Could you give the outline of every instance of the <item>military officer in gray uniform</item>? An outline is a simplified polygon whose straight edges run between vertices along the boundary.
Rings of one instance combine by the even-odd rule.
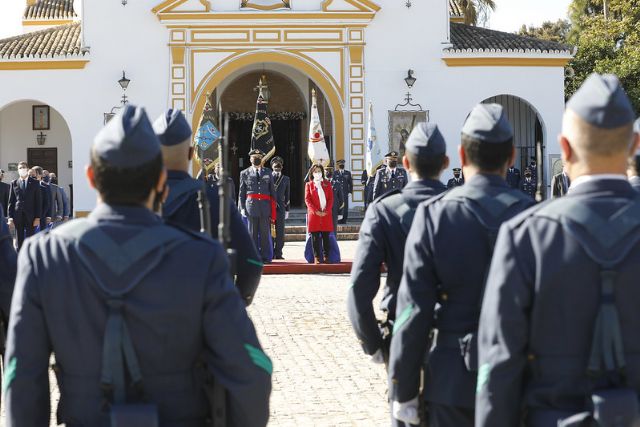
[[[399,289],[389,366],[390,390],[393,417],[416,425],[418,421],[420,371],[424,369],[424,399],[428,407],[430,427],[473,427],[477,362],[476,337],[484,282],[490,263],[496,235],[501,224],[533,204],[521,191],[509,188],[505,179],[508,166],[512,164],[515,153],[512,128],[502,107],[496,104],[480,104],[474,108],[463,126],[460,159],[467,180],[464,186],[454,188],[421,204],[417,210],[406,244],[403,274]],[[432,346],[428,338],[433,328],[438,329]]]
[[[448,180],[447,184],[447,188],[449,189],[464,185],[465,181],[463,177],[461,176],[462,170],[461,168],[453,168],[453,175],[454,177]]]
[[[385,154],[386,168],[378,170],[375,176],[373,187],[373,200],[390,191],[404,188],[408,181],[406,170],[398,167],[398,153],[394,151]]]
[[[530,198],[535,200],[536,193],[537,189],[537,185],[535,179],[533,178],[532,171],[529,167],[526,167],[524,173],[525,178],[521,182],[521,191],[529,196]]]
[[[342,208],[344,207],[345,199],[345,195],[343,189],[343,184],[342,179],[338,178],[332,166],[327,166],[325,169],[326,178],[331,181],[333,193],[333,197],[332,216],[334,228],[334,232],[337,239],[338,228],[339,222],[342,218]]]
[[[285,221],[289,218],[290,202],[290,181],[289,177],[283,174],[283,169],[284,161],[280,156],[275,156],[270,163],[273,170],[273,178],[276,195],[277,210],[275,228],[276,226],[276,235],[273,241],[273,247],[274,259],[284,260],[283,251],[285,236]]]
[[[201,180],[194,179],[188,174],[189,164],[193,157],[194,151],[191,142],[192,130],[181,110],[169,109],[153,123],[154,130],[160,141],[164,162],[168,175],[169,194],[162,208],[163,217],[173,224],[177,224],[197,232],[202,228],[197,192],[205,190],[208,197],[212,239],[218,239],[218,226],[220,219],[220,200],[217,184],[212,187],[208,185],[204,186]],[[243,221],[233,202],[233,195],[228,195],[230,207],[230,248],[236,250],[235,283],[245,303],[249,305],[253,300],[262,275],[262,261]]]
[[[271,170],[263,166],[262,161],[264,154],[261,150],[250,150],[250,161],[252,165],[240,173],[239,200],[242,215],[248,218],[249,228],[255,244],[259,251],[264,263],[272,263],[272,246],[270,242],[270,224],[276,221],[276,193]]]
[[[373,356],[373,361],[380,362],[388,360],[390,334],[395,318],[396,299],[402,273],[405,243],[416,209],[420,203],[446,190],[446,188],[439,180],[441,174],[448,166],[449,160],[446,154],[446,144],[437,126],[432,123],[421,123],[416,126],[407,140],[403,165],[412,177],[412,181],[403,189],[391,191],[374,201],[366,213],[360,232],[355,258],[351,272],[352,287],[348,290],[348,312],[352,325],[365,353]],[[374,313],[373,301],[380,288],[381,268],[383,262],[387,268],[387,276],[381,304],[384,319],[378,321]]]
[[[348,219],[349,201],[349,197],[353,192],[353,182],[352,175],[350,171],[345,169],[345,165],[346,163],[344,159],[341,159],[336,162],[338,169],[334,172],[335,178],[339,180],[342,186],[342,190],[344,197],[344,203],[342,206],[340,213],[342,218],[338,221],[342,224],[346,224]]]
[[[572,183],[567,196],[543,203],[508,222],[501,229],[487,283],[479,330],[479,364],[476,414],[478,427],[504,427],[524,424],[531,427],[580,426],[638,426],[638,394],[640,390],[640,343],[637,338],[640,329],[638,276],[640,272],[640,199],[625,177],[626,160],[635,153],[639,140],[631,133],[634,115],[630,101],[615,76],[592,74],[568,102],[559,139],[563,160]]]
[[[204,386],[205,374],[212,374],[227,391],[227,426],[265,426],[268,422],[272,363],[262,351],[252,323],[230,277],[228,261],[221,245],[207,236],[165,225],[157,213],[167,192],[160,144],[143,109],[127,105],[98,133],[91,149],[91,164],[87,170],[88,184],[99,192],[98,205],[87,219],[76,219],[25,243],[19,257],[19,271],[12,302],[6,359],[6,417],[10,426],[45,426],[49,425],[50,399],[48,375],[50,356],[54,352],[61,399],[58,406],[59,424],[89,426],[124,425],[205,426],[209,406]]]

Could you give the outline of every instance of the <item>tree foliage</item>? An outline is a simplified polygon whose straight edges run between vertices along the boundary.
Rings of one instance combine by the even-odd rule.
[[[474,26],[479,24],[484,25],[488,20],[490,13],[495,10],[496,7],[495,0],[456,0],[456,2],[460,8],[464,16],[465,24]]]
[[[567,20],[561,19],[555,22],[548,21],[543,23],[540,27],[528,26],[523,25],[518,33],[520,35],[538,38],[539,39],[562,43],[566,43],[568,39],[571,28],[571,23]]]

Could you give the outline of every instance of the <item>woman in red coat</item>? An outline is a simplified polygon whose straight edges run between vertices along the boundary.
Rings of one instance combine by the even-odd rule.
[[[329,263],[329,252],[330,248],[329,233],[333,231],[332,209],[333,203],[333,192],[331,183],[324,178],[324,170],[323,165],[312,165],[309,175],[309,182],[306,183],[305,190],[305,200],[308,211],[308,230],[312,236],[314,257],[316,265],[322,262],[321,261],[324,254],[324,263]]]

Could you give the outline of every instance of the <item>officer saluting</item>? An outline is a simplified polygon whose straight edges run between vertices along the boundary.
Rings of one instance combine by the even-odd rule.
[[[197,199],[197,192],[203,189],[202,181],[194,179],[188,174],[189,164],[193,157],[194,149],[191,144],[191,128],[181,111],[169,109],[166,113],[157,118],[153,125],[154,130],[160,141],[165,166],[168,171],[168,178],[169,194],[163,206],[163,217],[169,221],[197,232],[201,229],[200,212]],[[231,237],[230,248],[235,249],[237,254],[236,277],[236,285],[247,305],[251,303],[257,289],[262,273],[261,259],[243,222],[233,202],[230,202],[230,219]],[[211,186],[207,185],[206,190],[210,205],[211,229],[212,238],[218,239],[219,207],[220,202],[217,185]]]
[[[624,176],[627,159],[635,153],[639,141],[632,133],[634,115],[630,101],[615,76],[592,74],[567,103],[560,140],[563,161],[572,183],[568,195],[542,204],[505,224],[500,232],[491,269],[489,273],[480,323],[477,409],[477,427],[517,426],[527,412],[528,426],[631,426],[638,422],[638,396],[640,380],[640,360],[638,356],[638,343],[640,291],[637,278],[640,273],[640,199]],[[574,415],[571,423],[566,419]]]
[[[276,193],[271,170],[262,166],[262,160],[265,154],[257,148],[249,152],[252,166],[242,171],[240,175],[239,199],[242,215],[248,218],[249,230],[265,264],[272,261],[271,253],[273,248],[270,242],[270,223],[276,221]]]
[[[398,165],[398,152],[392,151],[385,155],[386,168],[378,170],[375,176],[375,180],[373,186],[373,200],[390,191],[404,188],[408,181],[406,170],[397,167]]]
[[[447,188],[449,189],[460,186],[464,185],[465,180],[461,177],[461,173],[462,169],[460,168],[453,168],[453,173],[454,177],[453,178],[448,180],[447,184]]]
[[[395,190],[384,195],[372,203],[366,214],[361,229],[355,258],[351,272],[352,285],[348,294],[348,311],[351,322],[366,354],[373,355],[375,361],[381,362],[388,357],[388,339],[395,317],[396,299],[402,273],[405,243],[417,206],[423,201],[446,190],[445,186],[439,181],[440,174],[448,167],[449,160],[446,154],[446,142],[434,123],[419,123],[408,138],[403,162],[413,179],[403,190]],[[380,288],[380,270],[384,262],[388,271],[381,308],[386,318],[382,322],[385,328],[389,329],[384,338],[373,310],[373,300]]]
[[[480,104],[473,109],[462,130],[460,160],[467,179],[466,184],[422,203],[418,209],[406,244],[403,273],[398,295],[390,358],[390,394],[394,419],[418,425],[417,410],[419,399],[420,370],[424,367],[424,397],[429,407],[429,426],[462,427],[474,425],[474,414],[477,355],[476,341],[479,313],[485,278],[490,264],[494,241],[501,223],[530,206],[533,202],[520,192],[509,188],[505,180],[506,172],[514,157],[513,130],[502,107],[496,104]],[[430,348],[428,337],[432,328],[437,328],[437,337],[425,363],[425,354]],[[459,263],[464,259],[464,269]]]
[[[273,169],[273,178],[276,195],[277,213],[275,226],[276,230],[276,235],[273,242],[274,248],[274,259],[284,259],[282,251],[283,251],[285,235],[285,220],[289,218],[290,202],[290,181],[289,177],[283,174],[283,167],[284,161],[280,156],[275,156],[271,161],[271,165]]]
[[[50,400],[48,374],[48,364],[53,350],[61,397],[58,410],[60,424],[90,426],[119,425],[204,425],[208,407],[202,380],[204,376],[203,364],[227,390],[227,422],[235,426],[265,426],[269,415],[268,403],[271,386],[271,363],[262,350],[241,299],[230,278],[227,258],[221,245],[207,236],[166,226],[156,213],[166,193],[166,174],[163,167],[160,145],[144,110],[127,104],[94,139],[87,175],[90,185],[99,192],[98,205],[88,218],[71,221],[26,242],[19,257],[19,272],[13,297],[7,348],[6,402],[8,426],[48,426]]]
[[[345,165],[346,163],[344,159],[339,159],[336,163],[338,170],[334,172],[335,178],[339,180],[342,186],[342,192],[344,196],[344,203],[339,214],[343,217],[338,221],[342,224],[346,224],[348,219],[349,201],[349,196],[353,191],[353,182],[352,175],[350,171],[345,169]]]

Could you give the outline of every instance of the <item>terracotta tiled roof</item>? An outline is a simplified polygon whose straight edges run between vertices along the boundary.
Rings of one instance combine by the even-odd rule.
[[[450,16],[455,17],[463,16],[464,14],[457,0],[449,0],[449,10]]]
[[[26,20],[50,20],[73,19],[77,17],[73,8],[73,0],[38,0],[32,5],[26,7],[23,17]]]
[[[454,53],[473,52],[482,52],[549,53],[562,53],[571,54],[573,50],[571,46],[530,37],[520,36],[515,34],[491,30],[484,28],[456,23],[451,23],[451,47],[444,50]]]
[[[46,58],[76,56],[81,56],[85,54],[81,50],[81,23],[77,22],[71,24],[54,27],[39,31],[28,33],[10,38],[0,40],[0,59],[39,58]]]

